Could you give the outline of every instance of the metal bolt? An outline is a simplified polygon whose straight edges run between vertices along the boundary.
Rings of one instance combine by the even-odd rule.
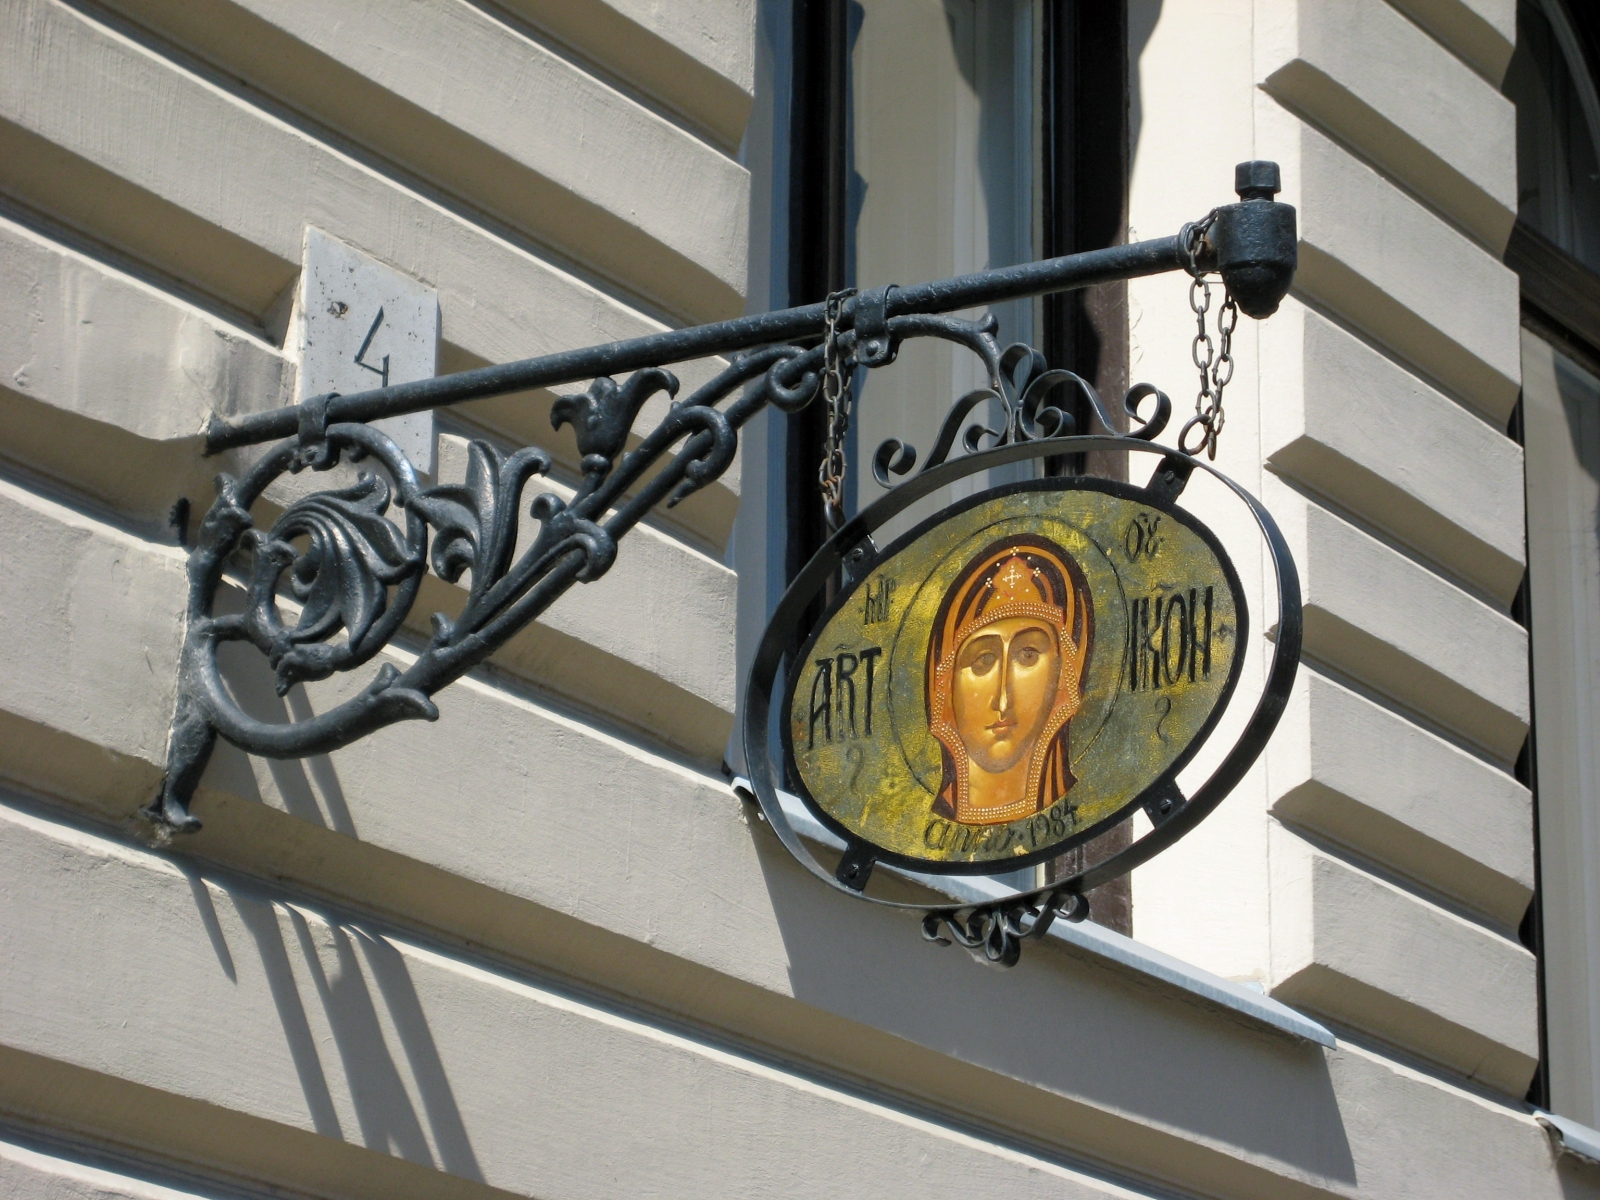
[[[1237,164],[1235,172],[1235,190],[1242,201],[1259,200],[1271,200],[1281,189],[1280,169],[1277,163],[1264,160],[1254,160]]]

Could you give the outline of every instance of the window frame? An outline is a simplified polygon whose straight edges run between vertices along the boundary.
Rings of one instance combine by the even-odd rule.
[[[1522,327],[1529,333],[1596,374],[1600,374],[1600,275],[1556,244],[1519,216],[1515,221],[1502,260],[1518,275]],[[1535,706],[1527,739],[1515,767],[1515,778],[1529,788],[1533,803],[1535,894],[1518,934],[1522,943],[1536,958],[1539,1019],[1540,1064],[1525,1099],[1541,1109],[1551,1105],[1545,924],[1545,899],[1541,845],[1538,751],[1539,723]],[[1579,10],[1562,0],[1535,0],[1542,6],[1557,5],[1575,36],[1589,79],[1600,85],[1600,10]],[[1513,604],[1511,615],[1528,631],[1530,706],[1536,690],[1533,610],[1536,568],[1529,555],[1524,581]],[[1527,450],[1525,401],[1519,399],[1506,429],[1507,435]]]

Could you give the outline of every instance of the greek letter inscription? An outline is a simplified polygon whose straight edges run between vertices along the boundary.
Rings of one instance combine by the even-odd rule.
[[[1162,725],[1171,714],[1173,705],[1171,695],[1161,695],[1156,698],[1156,706],[1161,714],[1157,720],[1155,730],[1157,737],[1164,742],[1169,740],[1168,735],[1163,732]]]
[[[896,579],[889,577],[884,577],[874,582],[869,580],[864,592],[863,624],[872,624],[889,620]]]
[[[1124,682],[1129,691],[1151,690],[1211,678],[1214,588],[1208,587],[1134,599],[1130,608],[1129,633],[1124,661]]]
[[[1141,513],[1134,516],[1127,527],[1124,537],[1124,550],[1130,562],[1135,562],[1142,558],[1153,560],[1165,539],[1158,532],[1161,521],[1161,514]]]

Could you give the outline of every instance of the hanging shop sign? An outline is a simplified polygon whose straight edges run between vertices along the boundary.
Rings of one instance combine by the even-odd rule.
[[[1148,421],[1135,412],[1139,388],[1124,403],[1132,434],[1032,438],[1027,430],[1042,413],[1020,370],[992,397],[1011,413],[996,448],[932,465],[844,523],[796,577],[775,611],[754,657],[745,696],[743,734],[749,791],[772,829],[801,865],[831,886],[877,903],[919,913],[928,940],[960,943],[982,960],[1008,967],[1060,917],[1079,921],[1089,914],[1088,893],[1152,858],[1198,825],[1233,789],[1259,757],[1286,705],[1301,655],[1302,615],[1297,571],[1282,533],[1262,503],[1204,460],[1152,443],[1171,413],[1165,395]],[[1133,472],[1157,457],[1145,486],[1087,476],[1034,479],[979,492],[933,515],[880,551],[871,536],[920,500],[960,481],[1033,460],[1097,451],[1125,451]],[[961,874],[1015,877],[1017,869],[1060,858],[1141,812],[1148,820],[1114,849],[1034,886],[966,902],[908,901],[872,883],[879,865],[918,877]],[[1267,610],[1256,633],[1239,578],[1219,538],[1179,502],[1192,476],[1206,475],[1249,514],[1270,566]],[[1209,775],[1194,781],[1185,770],[1235,705],[1248,705],[1225,746],[1208,754]],[[1239,686],[1251,637],[1267,645],[1259,688]],[[830,591],[834,596],[811,633],[800,634],[807,613]],[[795,822],[804,814],[821,827],[802,838]],[[843,844],[837,855],[824,851],[817,837]],[[1075,376],[1098,413],[1101,400]]]
[[[1283,712],[1298,665],[1303,630],[1298,575],[1282,535],[1265,506],[1211,465],[1224,424],[1223,394],[1235,368],[1230,346],[1239,315],[1269,317],[1294,276],[1294,212],[1272,201],[1279,175],[1273,163],[1244,163],[1235,172],[1241,203],[1217,209],[1178,235],[1178,261],[1191,277],[1189,304],[1198,321],[1190,353],[1200,375],[1195,410],[1171,449],[1154,444],[1171,419],[1171,401],[1151,384],[1136,384],[1113,410],[1087,381],[1022,343],[999,350],[988,321],[886,318],[892,290],[834,293],[824,307],[820,370],[826,433],[819,475],[822,509],[833,535],[792,581],[755,652],[744,698],[743,733],[748,792],[791,855],[829,885],[877,903],[922,913],[924,936],[1007,967],[1018,961],[1023,941],[1043,937],[1057,917],[1084,920],[1092,892],[1173,844],[1215,809],[1256,761]],[[943,337],[973,351],[991,382],[953,405],[919,474],[893,485],[916,465],[916,451],[894,438],[876,448],[871,469],[887,494],[849,520],[841,503],[856,369],[892,365],[901,337]],[[1252,516],[1275,580],[1266,667],[1252,708],[1203,780],[1182,776],[1235,700],[1252,629],[1246,598],[1220,539],[1178,502],[1195,473],[1208,474]],[[967,874],[1016,879],[1019,869],[1054,860],[1056,866],[1033,886],[959,903],[905,901],[903,888],[868,890],[878,864],[918,877]],[[948,487],[1031,461],[1022,481],[980,492],[941,510],[881,550],[873,536],[912,505]],[[1054,477],[1040,466],[1097,451],[1124,452],[1136,479],[1141,456],[1160,456],[1144,486],[1088,476]],[[1070,860],[1061,857],[1143,812],[1149,823]],[[1206,247],[1214,248],[1223,289],[1213,331]],[[816,821],[803,840],[790,813]],[[1076,435],[1081,420],[1102,433]]]
[[[1165,792],[1214,727],[1237,683],[1248,633],[1247,607],[1235,572],[1216,536],[1182,508],[1154,506],[1143,489],[1095,478],[1043,479],[980,493],[932,517],[890,547],[838,597],[795,660],[784,705],[783,746],[797,792],[820,821],[840,836],[877,847],[877,860],[930,872],[995,873],[1046,861],[1121,820],[1148,798]]]

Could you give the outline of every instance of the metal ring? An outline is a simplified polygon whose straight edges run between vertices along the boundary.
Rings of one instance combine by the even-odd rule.
[[[1205,275],[1198,262],[1199,251],[1205,235],[1216,216],[1218,210],[1214,210],[1199,222],[1187,222],[1181,228],[1177,238],[1178,246],[1185,270],[1197,281]]]
[[[1194,456],[1206,448],[1212,437],[1213,431],[1211,421],[1208,415],[1197,415],[1187,421],[1180,432],[1178,442],[1180,450],[1187,455]],[[1187,445],[1187,441],[1190,430],[1198,426],[1204,431],[1204,435],[1199,443],[1192,448]]]

